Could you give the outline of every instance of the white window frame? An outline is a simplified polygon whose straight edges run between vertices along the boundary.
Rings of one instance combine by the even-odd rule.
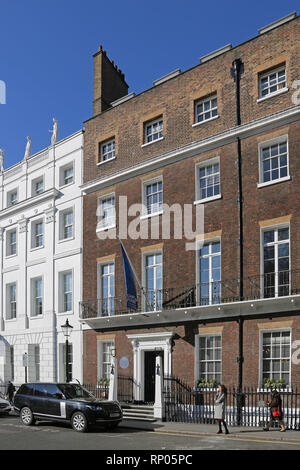
[[[31,382],[40,382],[41,364],[41,349],[40,344],[28,344],[28,380]],[[38,357],[39,361],[38,362],[36,361],[37,357],[36,353],[38,349]]]
[[[18,233],[17,228],[12,228],[14,229],[9,229],[6,233],[6,258],[13,257],[18,255]],[[15,233],[16,237],[16,240],[14,244],[11,243],[10,238],[13,233]],[[11,250],[12,245],[16,246],[15,247],[15,253],[12,253]]]
[[[111,229],[116,227],[116,200],[115,193],[113,192],[98,197],[97,204],[97,226],[96,231],[102,231]],[[101,215],[104,201],[109,199],[114,199],[114,220],[112,223],[105,225],[103,223],[105,219],[102,219],[102,221],[99,220]]]
[[[98,316],[111,316],[115,314],[115,261],[113,260],[102,262],[97,263],[97,279],[98,301]],[[104,311],[103,306],[104,297],[103,296],[103,268],[106,266],[114,266],[114,272],[109,272],[106,276],[109,280],[109,291],[112,287],[114,295],[106,298],[109,299],[113,299],[112,308],[109,300],[109,306],[107,311],[107,315],[103,315]]]
[[[259,102],[277,95],[288,91],[287,82],[287,74],[286,65],[282,65],[282,66],[277,67],[264,72],[261,72],[258,77],[258,93],[259,97],[257,101],[258,102]],[[262,95],[262,91],[261,81],[265,78],[270,77],[271,74],[276,74],[277,76],[276,84],[270,86],[270,84],[267,88],[265,88],[269,90],[271,87],[276,86],[277,88],[276,90],[272,92],[268,92],[266,95]],[[285,86],[283,87],[279,87],[280,83],[279,81],[278,83],[278,73],[283,71],[284,70],[285,72]],[[268,82],[269,82],[269,78],[268,78]]]
[[[44,220],[42,219],[38,219],[31,222],[31,250],[35,250],[40,249],[44,247],[45,227]],[[38,225],[42,225],[42,232],[41,234],[37,234],[36,230]],[[42,243],[41,245],[37,245],[36,241],[40,239],[41,238],[42,239]]]
[[[279,231],[277,230],[282,229],[289,228],[289,284],[290,282],[289,291],[290,294],[291,290],[292,283],[291,268],[291,232],[290,223],[284,223],[280,224],[263,227],[261,229],[261,245],[260,249],[261,257],[261,298],[264,298],[264,240],[264,233],[270,231]],[[276,270],[275,273],[278,273],[278,244],[276,244],[275,253],[275,266]],[[276,294],[274,298],[278,298],[278,282],[275,285],[275,294]],[[279,279],[277,274],[275,281]]]
[[[18,297],[17,288],[17,282],[11,282],[6,284],[6,321],[16,320],[17,318],[17,310],[18,306],[17,295]],[[11,288],[14,286],[15,288],[15,300],[12,300],[11,292]],[[14,304],[14,312],[12,316],[12,313],[12,304]]]
[[[115,137],[112,138],[99,143],[99,160],[98,165],[100,165],[113,160],[116,159],[116,142]],[[109,145],[112,145],[113,148],[109,151],[105,151],[104,148]],[[107,158],[105,157],[110,156]]]
[[[161,175],[156,177],[149,180],[145,181],[142,182],[142,214],[140,218],[143,219],[163,214],[163,189],[164,191],[163,183],[163,176]],[[155,212],[148,213],[147,196],[147,187],[156,183],[162,183],[162,196],[161,209]]]
[[[222,197],[221,188],[221,175],[220,162],[220,158],[221,157],[217,156],[216,157],[209,159],[205,161],[196,163],[195,168],[195,194],[196,200],[194,201],[194,205],[195,205],[212,201],[223,198]],[[215,165],[216,164],[220,165],[219,166],[219,194],[204,198],[201,198],[200,175],[200,171],[202,168],[206,168],[209,166]]]
[[[160,117],[144,123],[144,134],[143,143],[142,147],[149,145],[150,145],[163,139],[164,139],[164,133],[163,135],[164,127],[164,121],[163,116],[160,116]],[[160,124],[161,122],[161,125],[158,130],[157,132],[152,132],[148,135],[147,132],[148,128],[153,128],[156,124]],[[152,138],[157,135],[159,136],[156,138]],[[150,135],[152,140],[149,140]]]
[[[155,250],[143,253],[142,258],[142,286],[144,286],[145,292],[146,293],[142,293],[142,300],[143,310],[146,311],[161,311],[157,308],[158,304],[156,300],[155,301],[155,309],[151,310],[146,299],[147,291],[147,276],[146,269],[147,267],[146,260],[148,256],[154,256],[161,255],[161,275],[162,285],[160,289],[154,289],[154,291],[159,290],[157,291],[161,291],[161,303],[163,303],[163,282],[164,278],[163,265],[164,261],[163,256],[163,250],[161,249],[157,249],[159,250]],[[156,280],[156,275],[155,278]]]
[[[19,202],[18,197],[18,190],[17,188],[12,190],[7,193],[7,207],[10,207],[17,204]],[[12,196],[16,194],[16,197],[13,201]]]
[[[63,343],[59,343],[60,367],[59,372],[60,380],[61,382],[65,382],[66,378],[66,344],[65,342]],[[73,378],[74,355],[74,348],[73,343],[69,341],[68,348],[68,368],[69,378],[72,382]]]
[[[31,282],[31,317],[34,318],[40,318],[43,316],[44,310],[44,283],[43,276],[37,276],[39,277],[32,278],[30,282]],[[37,313],[37,307],[36,300],[41,297],[42,301],[42,313]],[[41,282],[41,296],[36,296],[36,284],[37,282]]]
[[[290,332],[290,343],[289,372],[289,383],[287,384],[286,385],[288,389],[291,387],[291,383],[292,353],[292,328],[271,328],[269,329],[261,329],[259,333],[259,382],[258,386],[262,388],[264,384],[263,383],[263,335],[266,333]]]
[[[44,175],[41,176],[36,178],[32,180],[32,196],[36,196],[43,193],[45,191],[44,184]],[[38,183],[42,183],[42,189],[38,191],[37,190],[37,184],[40,184]]]
[[[194,122],[193,127],[195,127],[202,124],[213,120],[218,118],[219,117],[218,110],[218,102],[217,93],[208,96],[197,100],[194,103]],[[202,104],[204,107],[204,103],[206,103],[209,102],[209,109],[205,111],[204,109],[202,113],[197,113],[197,107]],[[217,106],[212,107],[212,102],[213,100],[217,100]],[[207,113],[211,114],[209,118],[205,118],[205,114],[207,114]],[[199,115],[203,116],[203,120],[199,120]],[[212,115],[216,109],[217,114]]]
[[[106,362],[104,363],[103,358],[103,346],[107,344],[110,345],[110,348],[113,349],[115,348],[115,343],[114,339],[108,340],[104,340],[98,339],[97,342],[97,379],[98,383],[102,378],[109,378],[110,374],[108,374],[108,377],[104,377],[104,364],[107,364],[107,365],[112,363]],[[112,355],[111,358],[112,360]]]
[[[75,237],[75,210],[74,206],[63,209],[63,210],[60,211],[59,216],[59,239],[60,241],[64,241],[73,240]],[[65,227],[66,229],[65,220],[65,216],[71,214],[72,214],[72,224],[68,225],[68,227],[72,227],[72,235],[69,237],[65,237]]]
[[[217,282],[220,283],[220,291],[219,289],[220,301],[222,298],[222,246],[221,237],[216,237],[195,242],[197,246],[196,252],[196,304],[201,306],[201,292],[200,261],[200,249],[205,245],[211,245],[216,242],[220,243],[220,281],[213,281],[211,278],[212,264],[212,257],[215,256],[211,253],[211,249],[210,247],[209,262],[210,265],[209,270],[210,274],[209,287],[209,305],[219,305],[212,303],[213,298],[212,291],[212,286],[213,282]]]
[[[14,381],[15,379],[15,364],[14,349],[14,345],[10,346],[10,363],[11,377],[11,381]]]
[[[71,185],[75,183],[75,165],[74,161],[72,161],[67,164],[60,167],[59,172],[60,187],[66,187]],[[72,169],[72,176],[67,177],[69,178],[73,178],[71,182],[66,182],[65,172],[70,169]]]
[[[259,188],[286,181],[291,179],[289,171],[289,142],[288,135],[286,134],[279,137],[259,143],[258,148],[258,154],[259,176],[259,182],[256,186]],[[274,145],[278,145],[282,143],[286,143],[287,147],[287,176],[282,177],[272,180],[264,182],[263,179],[263,165],[262,152],[265,147],[270,147]]]
[[[195,335],[195,370],[194,374],[195,378],[195,384],[197,384],[200,379],[200,362],[201,364],[200,355],[200,338],[203,337],[220,337],[221,347],[219,348],[221,351],[221,357],[220,361],[217,361],[221,363],[220,378],[220,383],[222,383],[223,363],[222,364],[223,356],[223,347],[222,336],[222,332],[216,332],[211,334],[205,333],[199,333]],[[213,362],[217,362],[215,359],[214,361],[210,361]]]
[[[58,273],[59,277],[59,306],[58,304],[59,309],[59,313],[66,313],[70,314],[73,313],[74,307],[74,273],[73,269],[69,269]],[[67,274],[71,274],[72,278],[71,283],[71,291],[65,291],[64,288],[64,280],[66,275],[69,275]],[[66,310],[65,307],[65,295],[71,293],[72,297],[72,305],[71,310]]]

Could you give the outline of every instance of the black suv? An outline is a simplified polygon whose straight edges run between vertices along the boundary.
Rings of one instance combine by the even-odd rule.
[[[28,426],[34,424],[36,420],[69,421],[74,429],[79,432],[85,432],[90,425],[95,425],[99,424],[104,425],[106,429],[112,429],[116,427],[122,419],[122,410],[118,402],[102,400],[98,400],[89,392],[79,384],[67,383],[29,383],[21,385],[15,395],[14,400],[14,409],[19,412],[22,423]]]

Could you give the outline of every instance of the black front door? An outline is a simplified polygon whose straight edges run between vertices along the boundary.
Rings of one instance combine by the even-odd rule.
[[[147,402],[151,403],[155,401],[155,367],[156,357],[157,353],[154,351],[145,351],[145,373],[144,396],[144,401]]]

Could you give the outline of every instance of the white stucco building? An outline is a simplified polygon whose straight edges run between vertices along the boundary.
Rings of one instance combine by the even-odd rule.
[[[81,294],[82,236],[82,197],[79,189],[82,179],[83,139],[82,130],[33,155],[28,155],[19,163],[1,172],[0,177],[0,385],[12,380],[16,385],[25,381],[25,368],[22,361],[24,353],[28,355],[28,381],[48,381],[65,380],[65,339],[61,327],[68,319],[73,328],[70,340],[69,368],[72,372],[72,379],[82,380],[82,339],[81,326],[78,320]]]

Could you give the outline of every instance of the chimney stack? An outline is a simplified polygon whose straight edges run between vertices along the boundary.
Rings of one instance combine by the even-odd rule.
[[[119,99],[128,94],[128,86],[125,81],[125,77],[121,70],[108,58],[106,52],[100,45],[98,51],[94,56],[94,88],[93,111],[93,116],[101,113],[111,107],[111,102]]]

